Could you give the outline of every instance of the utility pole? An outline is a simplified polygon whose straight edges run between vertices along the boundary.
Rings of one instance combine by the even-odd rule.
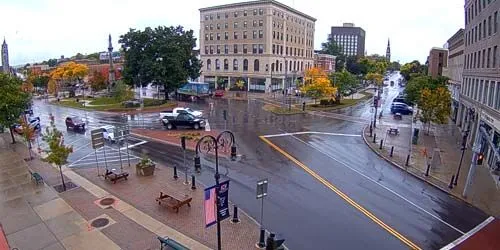
[[[109,71],[108,82],[109,80],[108,87],[108,94],[110,91],[111,85],[115,82],[115,78],[113,62],[113,54],[112,56],[113,49],[111,40],[111,36],[109,33],[108,42],[108,47],[109,65]]]

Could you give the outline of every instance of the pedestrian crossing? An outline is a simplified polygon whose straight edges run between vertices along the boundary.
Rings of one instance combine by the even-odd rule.
[[[104,147],[99,149],[92,152],[69,164],[68,167],[73,168],[91,168],[99,166],[100,167],[105,167],[108,169],[126,167],[132,166],[140,161],[140,157],[132,154],[131,150],[127,150],[127,146],[120,148],[115,148],[107,145]]]

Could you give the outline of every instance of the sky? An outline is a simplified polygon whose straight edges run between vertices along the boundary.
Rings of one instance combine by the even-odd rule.
[[[69,57],[78,53],[87,54],[107,50],[109,33],[113,38],[113,48],[118,49],[118,37],[127,32],[130,28],[141,29],[148,27],[181,25],[188,29],[194,30],[197,37],[199,36],[199,8],[238,2],[238,0],[184,0],[180,1],[164,0],[87,0],[83,1],[69,0],[0,0],[0,36],[5,38],[9,46],[10,64],[15,65],[38,62],[52,58],[58,58],[62,55]],[[353,23],[366,31],[366,50],[368,54],[385,54],[388,37],[391,43],[392,60],[405,63],[416,59],[424,63],[431,47],[442,47],[450,37],[464,25],[463,0],[280,0],[280,2],[316,18],[315,49],[319,49],[328,36],[331,26],[341,26],[345,22]]]

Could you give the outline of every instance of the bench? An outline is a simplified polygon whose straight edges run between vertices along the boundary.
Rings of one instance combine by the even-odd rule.
[[[387,131],[387,132],[389,135],[393,133],[396,135],[400,134],[399,133],[399,129],[397,128],[389,128]]]
[[[107,170],[106,169],[105,178],[113,182],[113,184],[116,184],[117,181],[121,179],[123,179],[127,180],[127,178],[129,175],[130,174],[126,172],[118,173],[114,173],[113,171]]]
[[[29,169],[27,170],[29,171],[31,178],[31,180],[34,180],[37,185],[44,182],[43,179],[43,178],[39,173],[35,172],[33,172]]]
[[[161,237],[159,236],[157,237],[160,242],[161,246],[160,250],[168,249],[183,250],[188,250],[190,249],[186,247],[174,240],[167,237]]]
[[[157,204],[161,205],[163,201],[165,205],[170,208],[174,210],[178,213],[180,207],[184,206],[182,205],[188,205],[186,206],[191,207],[190,202],[192,201],[192,197],[189,196],[185,194],[181,194],[173,192],[169,192],[168,194],[164,192],[160,192],[159,196],[155,200],[159,203]]]

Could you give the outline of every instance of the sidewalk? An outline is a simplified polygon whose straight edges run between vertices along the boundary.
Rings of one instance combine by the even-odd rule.
[[[363,134],[366,142],[369,147],[386,160],[438,188],[481,209],[488,214],[498,217],[500,214],[500,191],[497,187],[487,168],[483,166],[477,166],[472,186],[466,198],[462,196],[466,180],[470,167],[472,155],[470,148],[465,152],[459,176],[457,185],[450,189],[449,186],[452,176],[456,174],[461,155],[461,133],[456,125],[452,124],[440,125],[432,125],[429,134],[427,134],[427,126],[424,130],[423,125],[419,120],[412,127],[420,129],[419,137],[417,145],[410,144],[412,133],[411,116],[404,116],[403,124],[399,127],[400,135],[388,135],[387,130],[391,127],[397,126],[391,121],[392,117],[386,115],[381,122],[373,132],[377,134],[376,142],[373,144],[373,137],[370,137],[369,126],[366,127]],[[408,154],[410,154],[409,166],[405,165]],[[390,151],[392,146],[394,146],[393,156],[390,158]],[[429,176],[425,175],[429,163],[430,165]],[[383,146],[380,150],[380,139],[384,139]]]
[[[74,242],[78,240],[81,245],[78,249],[109,249],[102,246],[117,246],[111,249],[159,249],[159,243],[156,236],[167,236],[191,249],[212,249],[216,247],[216,230],[215,226],[205,229],[203,217],[203,186],[193,191],[181,181],[175,181],[171,178],[173,174],[171,169],[163,166],[157,166],[154,176],[144,177],[135,176],[135,166],[123,169],[131,174],[128,179],[113,184],[97,176],[97,170],[93,167],[82,169],[63,169],[67,185],[73,187],[60,194],[58,198],[79,215],[83,230],[97,234],[109,242],[101,244],[97,241],[80,237],[73,236]],[[223,239],[223,249],[253,249],[258,237],[258,225],[244,213],[240,213],[241,224],[232,224],[228,218],[221,223]],[[184,206],[176,213],[156,203],[155,199],[161,190],[167,189],[193,196],[191,207]],[[59,171],[38,159],[34,159],[26,164],[34,171],[39,173],[44,177],[46,189],[50,191],[56,199],[58,195],[50,186],[61,184]],[[27,155],[27,151],[23,143],[17,143],[13,148],[17,153],[18,160],[23,162],[22,157]],[[104,226],[97,228],[88,226],[97,219],[105,219]],[[62,240],[60,249],[75,249]],[[72,226],[75,220],[65,219]],[[60,225],[53,229],[58,230],[65,228]],[[1,134],[0,139],[5,137],[7,142],[7,134]],[[28,177],[28,185],[36,185],[31,183]],[[38,248],[18,248],[22,249],[40,249]]]

